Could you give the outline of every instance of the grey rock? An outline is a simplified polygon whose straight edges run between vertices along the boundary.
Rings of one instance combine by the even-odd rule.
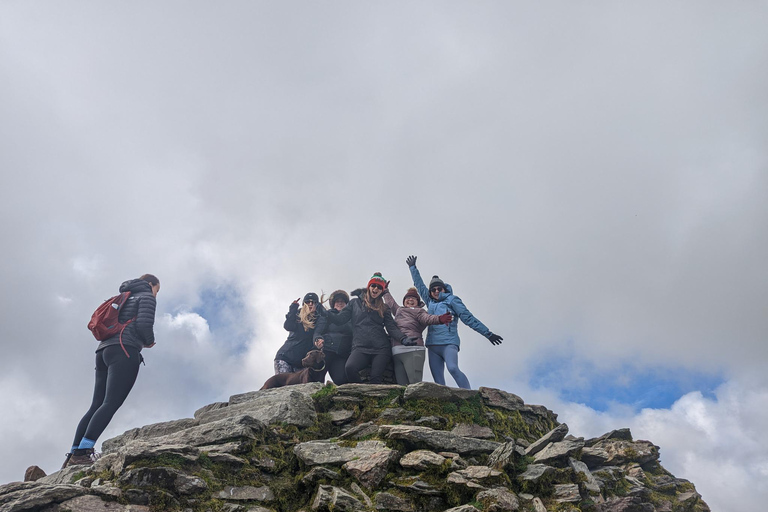
[[[373,504],[371,500],[368,496],[357,484],[353,482],[350,486],[351,490],[357,495],[362,498],[365,503],[367,508],[371,508]]]
[[[73,477],[77,474],[88,470],[89,466],[80,465],[76,466],[68,466],[65,468],[44,477],[39,478],[35,483],[47,485],[69,484],[73,483]]]
[[[354,477],[364,486],[370,489],[378,485],[386,475],[390,463],[396,455],[396,452],[388,448],[383,448],[373,453],[356,458],[344,464],[343,467],[348,473]]]
[[[642,498],[635,496],[626,496],[628,497],[609,498],[603,503],[597,504],[595,508],[596,512],[655,512],[655,508],[651,503],[643,502]]]
[[[561,503],[573,503],[581,501],[581,497],[579,492],[579,488],[577,484],[556,484],[554,487],[554,496],[556,500]]]
[[[109,482],[103,483],[98,479],[93,482],[90,489],[93,494],[104,497],[110,499],[116,499],[122,497],[122,490],[113,483]]]
[[[467,437],[481,439],[494,439],[495,435],[492,429],[488,427],[471,424],[458,424],[450,431],[455,435],[463,437]]]
[[[479,390],[481,396],[486,404],[492,407],[501,408],[512,411],[517,411],[521,409],[525,406],[523,399],[516,395],[498,389],[482,387]]]
[[[20,486],[13,486],[13,484],[9,484],[0,490],[0,509],[3,512],[17,512],[33,510],[49,505],[56,504],[84,494],[89,491],[81,486],[60,484],[58,485],[48,485],[40,484],[37,482],[27,482],[23,483],[19,482]]]
[[[365,508],[362,502],[342,489],[332,486],[319,485],[317,493],[311,507],[313,511],[322,511],[333,512],[337,510],[348,512],[362,510]]]
[[[340,425],[345,424],[351,421],[354,417],[354,411],[341,409],[343,410],[335,410],[330,412],[331,420],[334,425]]]
[[[339,439],[350,440],[355,440],[360,439],[378,434],[379,427],[371,422],[366,422],[355,426],[346,432],[339,436]]]
[[[452,473],[451,474],[460,476],[469,480],[473,480],[477,481],[498,479],[497,478],[502,475],[502,472],[486,466],[470,466],[465,469],[459,470]]]
[[[443,512],[479,512],[479,510],[473,506],[471,505],[466,504],[448,509]]]
[[[121,446],[135,440],[144,439],[148,439],[166,436],[197,425],[199,420],[190,418],[185,418],[166,422],[157,423],[137,428],[131,429],[120,435],[110,439],[105,440],[102,444],[102,453],[105,455],[116,451]]]
[[[415,494],[425,496],[441,496],[443,491],[423,481],[417,476],[411,476],[398,479],[392,482],[392,485],[402,490]]]
[[[648,441],[640,441],[632,442],[624,440],[608,439],[598,442],[590,447],[586,447],[582,450],[581,459],[590,469],[601,466],[621,465],[631,462],[635,462],[639,464],[644,464],[658,459],[659,455],[659,448]]]
[[[174,491],[179,494],[186,495],[201,493],[208,489],[206,482],[202,479],[198,477],[188,475],[174,468],[162,467],[155,467],[153,468],[137,468],[128,470],[119,477],[118,482],[121,484],[136,487],[158,487]]]
[[[223,408],[228,406],[230,404],[227,402],[216,402],[202,407],[195,411],[193,415],[194,419],[199,419],[199,417],[205,413]]]
[[[418,470],[425,470],[434,467],[441,467],[447,458],[428,450],[415,450],[402,457],[399,462],[402,467]]]
[[[607,433],[597,438],[593,438],[586,441],[585,445],[589,447],[593,446],[601,441],[610,440],[622,440],[632,442],[633,440],[631,433],[629,428],[622,428]]]
[[[534,482],[538,480],[542,477],[553,473],[556,471],[553,467],[541,464],[530,464],[523,473],[518,476],[519,479],[525,481]]]
[[[146,506],[136,505],[125,505],[110,501],[105,501],[97,496],[90,495],[86,495],[71,499],[55,505],[46,508],[41,512],[150,512],[150,508]]]
[[[400,408],[394,407],[396,408],[388,408],[383,411],[379,416],[379,420],[385,422],[405,421],[414,418],[417,414],[417,413]]]
[[[245,465],[245,461],[239,457],[226,453],[213,452],[209,452],[208,457],[212,462],[222,464],[227,464],[235,468],[239,468]]]
[[[601,493],[601,487],[600,483],[592,474],[585,463],[572,458],[569,458],[569,466],[578,474],[582,474],[586,478],[585,489],[591,493]]]
[[[315,423],[317,416],[311,395],[323,387],[318,383],[295,385],[237,395],[230,398],[230,406],[218,409],[203,412],[198,416],[201,424],[233,417],[246,415],[254,418],[268,425],[276,423],[280,423],[302,427],[308,427]]]
[[[342,476],[337,472],[321,466],[319,466],[311,469],[302,479],[302,481],[305,485],[310,486],[320,480],[327,480],[331,481],[338,480]]]
[[[514,441],[501,444],[488,458],[487,465],[496,469],[503,470],[513,467],[514,463],[517,458],[525,455],[524,450],[517,448],[519,448]]]
[[[228,442],[222,444],[206,445],[202,445],[198,447],[200,452],[217,453],[238,454],[247,452],[250,448],[249,442],[243,440]]]
[[[445,427],[448,423],[447,419],[442,417],[436,416],[425,416],[413,422],[419,426],[424,426],[436,429],[441,429]]]
[[[434,430],[428,427],[399,425],[386,425],[379,428],[380,435],[385,435],[387,439],[394,439],[407,441],[416,444],[423,444],[439,451],[452,451],[461,454],[470,454],[491,453],[501,444],[496,442],[457,436],[449,432]]]
[[[678,494],[676,498],[678,502],[687,502],[689,501],[694,502],[700,500],[701,496],[698,492],[694,491],[689,491],[687,492]]]
[[[537,463],[548,464],[553,465],[558,462],[565,463],[566,459],[580,450],[584,447],[584,441],[582,440],[573,441],[569,440],[563,440],[563,441],[552,443],[535,455],[533,460]]]
[[[386,398],[395,390],[399,392],[404,387],[396,385],[352,384],[345,384],[337,387],[336,394],[333,398],[334,401],[341,399],[342,403],[344,398],[352,398],[361,400],[367,398]]]
[[[239,487],[227,486],[217,494],[218,498],[227,500],[246,501],[252,501],[269,502],[274,501],[275,498],[274,494],[270,488],[266,486],[257,487],[249,486],[243,486]]]
[[[535,497],[532,502],[534,509],[535,512],[547,512],[547,511],[540,498],[536,497]]]
[[[476,500],[483,504],[483,512],[505,512],[518,510],[520,505],[517,496],[511,491],[502,487],[482,491],[476,496]]]
[[[361,441],[354,447],[350,447],[340,446],[338,442],[324,441],[312,441],[299,444],[294,447],[294,452],[304,464],[311,466],[315,465],[330,464],[342,464],[352,460],[362,458],[380,452],[385,451],[392,452],[382,441]]]
[[[173,455],[192,462],[197,460],[199,456],[199,450],[195,447],[183,444],[170,444],[166,445],[156,440],[137,440],[119,448],[117,452],[112,454],[116,456],[113,463],[109,465],[109,469],[116,473],[121,473],[125,467],[138,460],[149,459],[154,459],[162,456]]]
[[[568,432],[568,425],[564,423],[558,426],[527,447],[525,451],[526,455],[533,456],[547,447],[551,443],[555,443],[563,440]]]
[[[380,492],[374,496],[374,505],[376,509],[382,511],[405,512],[414,512],[415,508],[414,503],[411,501],[386,492]]]
[[[475,396],[479,393],[477,390],[469,390],[444,386],[428,382],[422,382],[407,386],[403,397],[405,401],[411,399],[417,400],[430,399],[434,399],[443,401],[460,402]]]

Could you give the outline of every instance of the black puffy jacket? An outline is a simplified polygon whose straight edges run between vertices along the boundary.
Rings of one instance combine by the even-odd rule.
[[[390,337],[400,341],[406,337],[398,328],[388,307],[383,317],[376,311],[368,309],[360,298],[353,298],[342,311],[335,315],[328,315],[327,318],[330,323],[341,324],[351,321],[353,331],[352,352],[357,351],[368,354],[391,354],[391,346]]]
[[[284,323],[284,328],[290,332],[289,337],[280,348],[275,356],[275,360],[282,360],[295,367],[301,368],[301,361],[314,346],[313,336],[316,329],[306,330],[298,317],[299,307],[298,303],[293,303],[290,307]],[[319,319],[325,314],[322,305],[318,305],[317,312],[318,318],[315,322],[316,326]]]
[[[132,346],[140,350],[146,346],[152,345],[155,341],[153,328],[154,324],[156,307],[156,300],[152,292],[151,285],[146,281],[139,279],[124,281],[119,288],[120,293],[130,291],[131,295],[121,309],[118,320],[122,323],[135,319],[122,331],[122,343],[126,346]],[[108,346],[120,344],[120,333],[100,343],[96,351],[98,351]]]
[[[343,324],[335,324],[328,321],[327,317],[330,315],[337,315],[338,311],[334,309],[330,309],[317,321],[315,331],[314,339],[323,338],[324,342],[322,351],[335,353],[343,357],[348,357],[351,351],[353,332],[351,321]]]

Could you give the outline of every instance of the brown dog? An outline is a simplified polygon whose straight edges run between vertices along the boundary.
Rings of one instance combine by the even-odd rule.
[[[326,373],[325,364],[325,354],[319,350],[311,350],[302,360],[302,365],[304,369],[298,372],[277,374],[269,378],[264,384],[261,390],[311,382],[324,382]]]

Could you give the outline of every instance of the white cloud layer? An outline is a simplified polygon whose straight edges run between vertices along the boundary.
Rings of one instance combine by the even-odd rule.
[[[259,387],[272,371],[272,357],[287,335],[281,327],[289,302],[309,291],[352,290],[380,270],[400,296],[410,284],[404,257],[415,253],[424,276],[441,275],[479,318],[506,339],[499,348],[464,328],[460,361],[472,385],[503,388],[556,410],[577,435],[595,435],[624,426],[660,445],[664,464],[678,476],[691,479],[715,510],[746,511],[765,498],[766,453],[758,443],[768,421],[762,412],[768,385],[758,378],[768,362],[768,269],[768,67],[767,6],[756,3],[688,2],[667,5],[420,2],[303,4],[235,2],[223,7],[199,3],[154,2],[101,6],[88,2],[0,2],[0,233],[2,237],[0,358],[0,437],[24,441],[2,444],[0,482],[19,479],[29,464],[56,469],[91,398],[94,342],[84,328],[92,310],[124,280],[150,271],[160,277],[156,347],[147,351],[136,386],[101,440],[138,425],[192,415],[196,407]],[[560,389],[534,390],[521,380],[540,353],[556,353],[564,342],[598,369],[627,363],[726,376],[715,400],[691,392],[669,409],[640,411],[620,406],[602,413],[558,400]]]

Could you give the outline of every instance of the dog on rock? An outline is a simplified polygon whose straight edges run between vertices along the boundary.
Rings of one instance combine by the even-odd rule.
[[[297,372],[276,374],[269,378],[264,384],[261,390],[281,387],[291,385],[313,382],[323,383],[326,375],[325,354],[320,350],[311,350],[302,360],[303,369]]]

